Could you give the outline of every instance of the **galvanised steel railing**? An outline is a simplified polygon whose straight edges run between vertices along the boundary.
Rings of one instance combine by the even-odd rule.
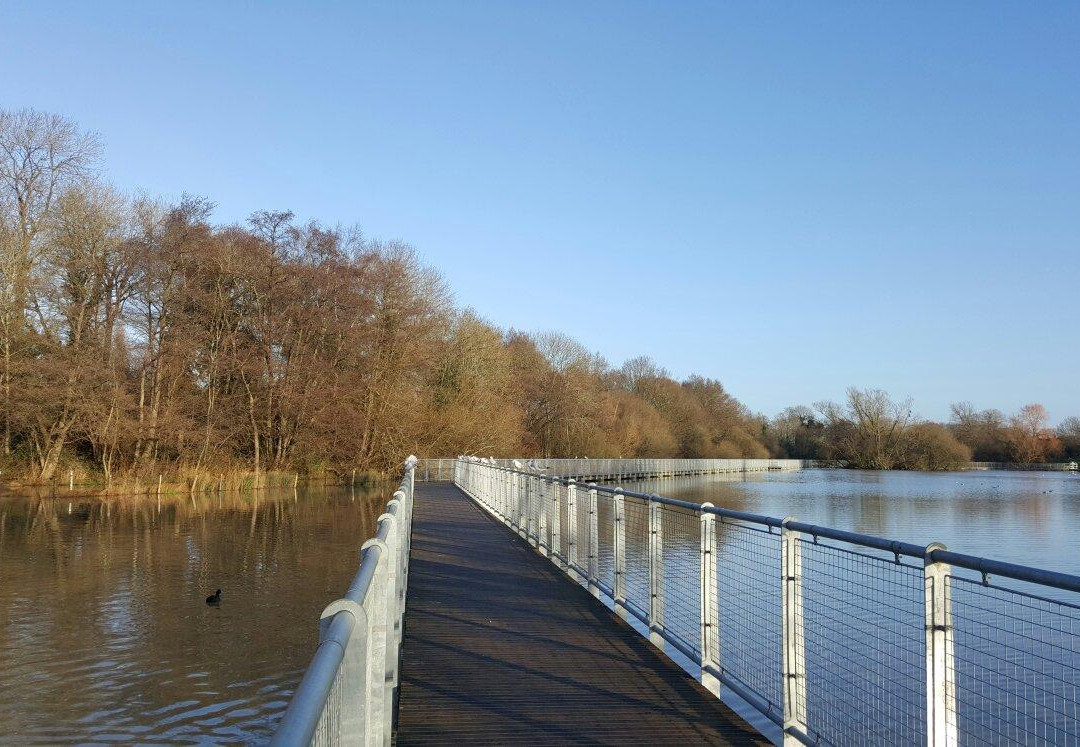
[[[548,474],[579,479],[605,480],[684,476],[749,472],[796,470],[811,467],[810,460],[783,459],[598,459],[540,458],[523,462],[512,459],[496,459],[487,461],[505,467],[513,467],[516,463],[523,467],[537,468]],[[452,480],[456,458],[425,458],[419,460],[417,467],[417,481]]]
[[[378,518],[376,535],[362,545],[360,567],[344,596],[326,607],[319,618],[320,644],[284,715],[271,745],[387,745],[391,743],[407,582],[416,464],[416,456],[405,461],[403,477],[385,512]]]
[[[418,482],[449,481],[453,480],[454,468],[456,458],[425,458],[419,459],[416,468],[416,478]]]
[[[1006,462],[968,462],[968,469],[973,470],[1031,471],[1077,471],[1080,467],[1075,461],[1060,463],[1028,463]]]
[[[725,685],[784,730],[784,743],[873,744],[1080,744],[1080,577],[951,552],[938,543],[923,546],[684,501],[464,458],[457,460],[454,483],[599,597],[606,597],[620,615],[641,622],[655,645],[682,653],[698,667],[701,681],[715,694]]]
[[[579,479],[632,479],[646,477],[664,477],[764,471],[797,470],[810,466],[808,461],[793,459],[586,459],[559,459],[530,459],[527,466],[539,469],[550,475]],[[516,460],[488,460],[505,467],[513,467]]]

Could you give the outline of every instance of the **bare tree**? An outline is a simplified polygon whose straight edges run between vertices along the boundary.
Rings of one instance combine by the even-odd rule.
[[[13,405],[13,377],[30,341],[25,316],[32,301],[31,281],[43,250],[39,238],[53,217],[56,201],[65,190],[87,174],[99,155],[98,141],[95,135],[81,132],[74,123],[58,115],[25,109],[16,111],[0,110],[0,396],[4,405],[0,409],[3,420],[2,450],[9,454],[12,443],[12,424],[9,415]]]
[[[771,421],[768,426],[776,440],[779,456],[803,459],[821,459],[824,442],[824,424],[815,414],[811,408],[803,406],[787,407]]]
[[[894,402],[886,392],[876,389],[860,389],[853,387],[848,389],[846,407],[829,401],[816,404],[826,423],[827,441],[834,452],[833,457],[846,461],[852,466],[870,469],[889,469],[904,460],[905,438],[912,417],[910,400]]]
[[[1061,440],[1066,458],[1073,460],[1080,458],[1080,417],[1075,416],[1071,416],[1062,420],[1057,429],[1057,436]]]
[[[5,463],[18,459],[23,474],[49,481],[64,463],[96,470],[109,480],[124,472],[139,477],[171,469],[188,476],[193,491],[201,476],[234,466],[254,471],[257,484],[275,470],[388,469],[407,451],[545,454],[555,456],[764,456],[761,419],[753,417],[714,379],[694,377],[680,383],[646,358],[631,360],[619,371],[563,333],[506,334],[468,312],[455,311],[443,279],[403,243],[366,240],[359,230],[297,224],[290,211],[259,211],[244,226],[211,226],[212,203],[185,195],[175,206],[144,198],[129,200],[91,178],[98,142],[61,117],[25,111],[0,113],[0,389]]]
[[[36,357],[34,375],[27,378],[24,400],[33,410],[32,438],[39,465],[39,478],[46,481],[54,473],[70,435],[77,430],[85,437],[108,475],[116,457],[116,435],[127,409],[123,404],[127,388],[127,350],[122,328],[125,306],[134,291],[136,256],[128,240],[130,227],[126,201],[109,188],[86,182],[76,187],[69,187],[58,200],[39,265],[42,278],[32,302]]]

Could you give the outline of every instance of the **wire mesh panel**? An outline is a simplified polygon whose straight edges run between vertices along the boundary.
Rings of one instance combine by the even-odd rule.
[[[1035,744],[1080,745],[1080,609],[1073,603],[1049,599],[1030,593],[956,575],[945,578],[952,600],[952,612],[956,693],[956,721],[961,744]]]
[[[313,747],[318,747],[335,744],[339,739],[345,708],[342,678],[339,671],[333,682],[311,743]]]
[[[663,538],[663,561],[664,565],[663,586],[665,617],[664,628],[700,657],[701,600],[700,573],[701,522],[697,513],[676,507],[664,506],[661,515]]]
[[[607,493],[599,493],[597,497],[598,531],[598,545],[597,549],[598,559],[598,574],[600,582],[609,589],[614,589],[615,580],[614,535],[615,528],[614,515],[614,502],[612,496]]]
[[[781,613],[781,534],[777,528],[770,532],[768,527],[718,520],[714,524],[717,537],[717,574],[716,617],[719,622],[719,661],[712,661],[782,712],[781,649],[782,620]]]
[[[647,612],[649,604],[649,544],[648,503],[640,499],[628,497],[624,503],[625,531],[626,546],[625,553],[626,576],[625,580],[627,600],[635,605],[642,611]]]
[[[926,723],[924,586],[922,568],[890,558],[876,557],[869,552],[825,545],[804,539],[799,540],[802,576],[802,626],[804,644],[795,652],[806,675],[806,707],[799,719],[830,743],[841,745],[889,744],[902,745],[925,743]]]

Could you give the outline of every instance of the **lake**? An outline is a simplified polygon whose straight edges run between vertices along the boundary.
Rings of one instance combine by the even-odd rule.
[[[960,552],[1080,574],[1080,478],[1070,473],[995,472],[923,473],[809,470],[756,476],[659,480],[633,484],[634,489],[779,517],[793,515],[803,521],[924,545],[937,540]],[[837,744],[918,744],[926,741],[925,585],[921,560],[825,541],[820,544],[804,534],[800,542],[803,602],[799,619],[807,636],[797,655],[806,673],[806,700],[801,715],[810,726]],[[954,718],[963,744],[1075,744],[1080,737],[1076,694],[1080,685],[1080,628],[1075,593],[954,569],[943,581],[950,595],[956,691]],[[781,703],[780,537],[749,524],[717,523],[718,655],[726,671],[770,704]],[[695,523],[664,512],[664,567],[675,569],[675,578],[664,577],[665,627],[694,647],[700,628],[696,590],[686,582],[697,576],[699,544]],[[649,601],[641,568],[646,549],[642,519],[627,508],[627,597],[641,606]],[[601,575],[613,582],[609,563],[601,562]],[[611,556],[601,536],[600,559]]]
[[[0,742],[37,743],[136,741],[143,743],[264,742],[269,738],[316,646],[319,611],[344,591],[358,566],[360,545],[374,532],[374,522],[394,489],[389,485],[373,490],[322,487],[242,496],[234,495],[166,503],[87,499],[0,497]],[[204,598],[220,587],[223,591],[220,607],[208,607]]]
[[[374,532],[374,521],[394,488],[389,484],[368,490],[328,487],[206,498],[162,504],[85,498],[0,496],[0,741],[23,743],[267,741],[316,647],[318,612],[343,592],[356,570],[360,545]],[[954,550],[1080,574],[1080,477],[1066,473],[986,472],[920,473],[808,470],[630,482],[624,487],[779,517],[794,515],[801,520],[918,543],[942,541]],[[209,608],[203,598],[219,587],[224,590],[221,607]]]
[[[792,515],[801,521],[923,545],[936,541],[945,543],[950,550],[1080,575],[1080,473],[1002,471],[920,472],[813,469],[798,471],[665,479],[626,483],[626,488],[696,502],[711,501],[714,505],[782,518]]]

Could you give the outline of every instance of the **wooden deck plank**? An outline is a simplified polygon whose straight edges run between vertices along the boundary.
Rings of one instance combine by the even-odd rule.
[[[599,601],[530,548],[523,540],[483,511],[457,488],[444,482],[417,485],[401,677],[397,738],[398,744],[505,744],[509,743],[642,744],[769,744],[766,740]]]

